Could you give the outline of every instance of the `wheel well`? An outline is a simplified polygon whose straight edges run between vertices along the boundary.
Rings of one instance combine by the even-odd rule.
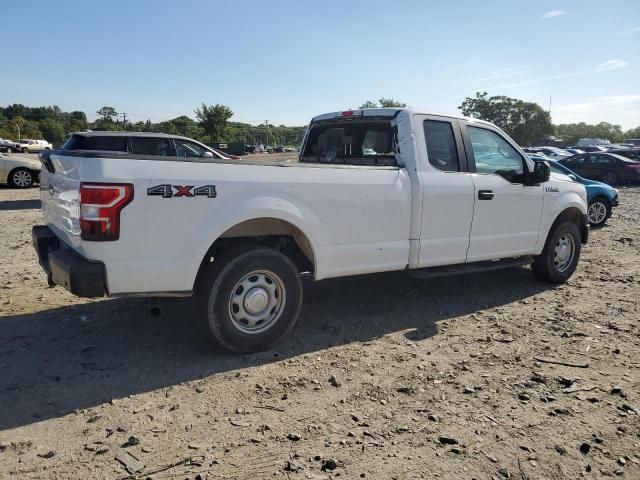
[[[608,204],[612,203],[611,202],[607,197],[601,194],[594,196],[589,203],[589,204],[594,201],[594,200],[599,199],[607,203]]]
[[[315,273],[315,258],[311,244],[302,231],[290,223],[276,218],[259,218],[242,222],[230,228],[214,241],[207,251],[202,261],[198,273],[198,277],[205,266],[224,251],[244,246],[262,246],[274,249],[288,257],[296,266],[300,272],[308,272]]]
[[[547,243],[552,233],[557,226],[565,221],[569,221],[575,223],[581,233],[582,241],[585,244],[587,236],[586,238],[585,230],[587,227],[585,222],[586,220],[581,211],[576,207],[569,207],[560,213],[556,218],[548,232],[546,241]]]
[[[578,208],[574,207],[570,207],[561,212],[555,220],[551,228],[552,231],[556,226],[565,221],[570,221],[574,223],[580,228],[581,224],[582,212]]]

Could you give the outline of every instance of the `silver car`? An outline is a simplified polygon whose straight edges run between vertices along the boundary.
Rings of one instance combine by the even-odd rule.
[[[0,184],[8,184],[12,187],[17,188],[28,188],[34,185],[38,181],[41,168],[41,164],[39,160],[35,158],[27,158],[19,156],[0,153]]]

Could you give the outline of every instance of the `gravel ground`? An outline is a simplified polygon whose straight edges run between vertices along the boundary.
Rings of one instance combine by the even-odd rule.
[[[0,478],[181,478],[238,478],[511,479],[640,478],[640,188],[621,189],[621,205],[606,227],[593,232],[575,276],[565,285],[555,287],[536,282],[527,268],[427,281],[409,278],[403,273],[374,275],[306,284],[303,312],[295,333],[273,351],[252,355],[230,355],[210,345],[184,299],[163,303],[163,316],[152,318],[146,299],[80,300],[59,288],[48,289],[30,242],[30,227],[41,222],[37,189],[18,191],[0,187]]]

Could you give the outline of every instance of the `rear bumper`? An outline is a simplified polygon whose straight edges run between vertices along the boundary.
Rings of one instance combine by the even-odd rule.
[[[63,242],[46,226],[34,226],[32,232],[32,241],[38,256],[39,263],[47,274],[49,285],[60,285],[78,297],[103,297],[107,293],[105,282],[105,268],[102,262],[87,259],[70,248]]]

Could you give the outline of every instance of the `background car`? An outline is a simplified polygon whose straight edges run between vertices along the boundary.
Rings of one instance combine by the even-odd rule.
[[[608,152],[619,155],[635,161],[640,161],[640,148],[624,148],[611,150]]]
[[[580,148],[585,152],[606,152],[607,150],[608,149],[604,146],[598,145],[592,145],[588,146],[581,146]]]
[[[612,185],[629,182],[633,183],[640,182],[640,163],[613,153],[584,153],[586,154],[575,155],[563,160],[559,160],[560,163],[579,175],[588,179],[595,180],[600,180],[607,184]]]
[[[577,148],[569,147],[567,147],[563,149],[572,155],[581,154],[585,153],[585,151],[581,149]]]
[[[0,184],[8,184],[12,187],[17,188],[28,188],[32,186],[38,181],[41,167],[41,162],[37,159],[8,155],[0,153]]]
[[[17,141],[18,146],[18,150],[24,153],[28,153],[39,152],[44,150],[48,150],[53,148],[52,144],[51,144],[45,140],[22,139]]]
[[[559,162],[551,160],[549,163],[551,171],[563,174],[584,185],[587,193],[588,210],[587,213],[590,225],[594,227],[599,227],[603,226],[611,215],[613,207],[618,206],[618,190],[604,183],[584,178],[574,172]],[[534,161],[540,161],[535,158]]]
[[[546,146],[540,147],[535,147],[540,149],[542,153],[543,153],[549,158],[557,160],[571,156],[571,154],[560,148],[556,147]]]
[[[0,152],[11,153],[18,150],[19,145],[17,143],[10,140],[4,139],[0,139]]]

